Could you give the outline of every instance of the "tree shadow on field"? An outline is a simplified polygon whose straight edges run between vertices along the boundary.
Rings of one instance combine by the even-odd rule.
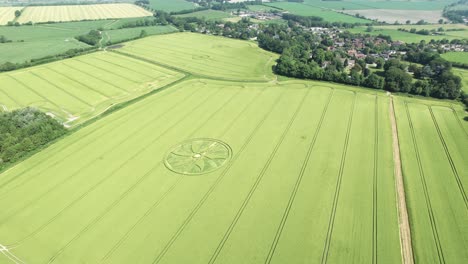
[[[468,122],[468,116],[466,116],[462,119],[467,122]]]

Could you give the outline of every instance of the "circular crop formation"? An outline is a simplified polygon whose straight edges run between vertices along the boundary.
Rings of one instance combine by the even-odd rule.
[[[182,142],[179,144],[171,148],[169,152],[168,152],[164,161],[166,167],[170,170],[179,174],[192,175],[197,175],[212,172],[226,164],[231,159],[232,152],[231,148],[225,143],[221,141],[213,139],[202,138],[200,139],[194,139]]]

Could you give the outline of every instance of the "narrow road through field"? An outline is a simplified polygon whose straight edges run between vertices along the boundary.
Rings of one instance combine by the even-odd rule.
[[[390,109],[390,117],[392,129],[393,148],[394,170],[396,188],[397,196],[397,203],[399,223],[400,242],[402,258],[402,264],[413,264],[414,262],[411,240],[411,236],[408,213],[406,205],[405,193],[404,184],[402,173],[401,161],[400,154],[398,134],[395,114],[394,107],[393,96],[391,96]]]

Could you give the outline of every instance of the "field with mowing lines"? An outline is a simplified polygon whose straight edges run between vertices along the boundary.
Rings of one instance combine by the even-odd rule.
[[[216,77],[223,79],[254,80],[270,80],[274,78],[271,69],[278,55],[259,49],[256,43],[191,33],[177,33],[172,34],[150,37],[126,43],[124,47],[115,51],[135,56],[141,59],[153,61],[159,63],[168,67],[172,67],[202,76]]]
[[[5,25],[9,22],[14,20],[15,18],[15,12],[16,10],[20,10],[24,7],[0,7],[0,25]]]
[[[389,116],[389,97],[334,88],[322,83],[294,81],[279,83],[239,83],[199,79],[193,79],[178,84],[89,125],[8,171],[0,175],[0,243],[7,248],[0,260],[15,256],[25,262],[72,263],[78,262],[97,263],[319,263],[371,263],[374,259],[381,263],[400,263],[397,213],[395,200]],[[231,146],[232,155],[227,164],[212,172],[200,175],[182,175],[167,169],[163,162],[168,151],[182,142],[197,138],[210,138],[220,140]]]
[[[468,127],[467,122],[461,120],[460,116],[451,107],[433,105],[423,101],[409,101],[399,97],[396,101],[396,113],[397,117],[404,178],[406,186],[406,193],[412,231],[413,249],[416,263],[464,263],[468,261],[468,229],[466,224],[468,217],[468,202],[466,193],[468,186]],[[458,112],[463,114],[463,110]]]
[[[45,22],[61,22],[68,21],[93,20],[115,18],[122,18],[141,17],[152,16],[152,13],[136,5],[123,3],[121,4],[107,4],[85,5],[52,6],[31,6],[24,9],[17,21],[20,23],[34,22],[32,23]]]
[[[155,65],[109,52],[101,52],[31,68],[0,74],[0,82],[2,86],[0,93],[0,104],[10,110],[28,106],[34,106],[51,113],[64,122],[73,120],[69,125],[80,123],[102,112],[113,104],[131,99],[168,84],[182,77],[182,75]]]

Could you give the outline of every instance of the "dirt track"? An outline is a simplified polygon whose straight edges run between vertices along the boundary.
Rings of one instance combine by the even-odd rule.
[[[394,170],[395,180],[397,195],[397,203],[399,223],[400,240],[402,260],[402,264],[413,264],[414,262],[411,240],[411,236],[408,213],[406,205],[405,193],[404,184],[402,173],[401,161],[400,154],[398,134],[393,100],[393,96],[391,96],[390,111],[390,117],[392,129],[393,147]]]

